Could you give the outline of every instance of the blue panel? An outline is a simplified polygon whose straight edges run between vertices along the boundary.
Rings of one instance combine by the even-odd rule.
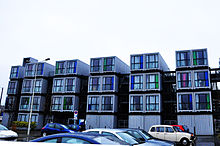
[[[74,64],[74,73],[76,73],[76,71],[77,61],[75,61]]]
[[[208,73],[209,72],[205,72],[205,74],[206,86],[209,86]]]
[[[44,65],[45,64],[42,64],[41,73],[41,75],[43,75]]]
[[[134,76],[131,76],[131,89],[134,89]]]
[[[17,67],[16,77],[18,77],[19,67]]]
[[[111,90],[115,89],[113,88],[114,84],[114,77],[112,77],[112,79]]]
[[[189,101],[190,99],[190,107],[189,107],[191,111],[192,109],[192,95],[190,93],[189,97],[190,97]]]
[[[143,56],[140,56],[140,69],[143,69]]]

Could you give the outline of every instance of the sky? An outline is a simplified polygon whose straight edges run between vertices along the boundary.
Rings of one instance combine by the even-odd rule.
[[[79,59],[89,64],[89,59],[95,57],[116,56],[128,64],[130,63],[130,55],[133,54],[159,52],[166,62],[171,70],[175,70],[175,50],[181,50],[207,48],[208,54],[209,64],[211,68],[219,68],[220,46],[220,0],[18,0],[0,0],[0,65],[1,69],[0,74],[0,87],[4,89],[2,104],[4,104],[6,96],[11,66],[22,65],[23,57],[32,57],[41,61],[48,57],[51,59],[48,63],[55,65],[55,61],[60,60]]]

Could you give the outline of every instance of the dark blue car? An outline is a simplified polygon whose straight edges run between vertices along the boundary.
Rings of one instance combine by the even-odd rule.
[[[80,144],[97,144],[114,145],[129,145],[125,142],[124,142],[117,138],[110,136],[104,136],[99,134],[81,133],[72,133],[74,134],[67,133],[63,133],[61,134],[50,135],[48,136],[39,138],[31,141],[32,142],[36,142],[53,143],[63,143]]]
[[[74,133],[74,131],[70,129],[66,126],[62,124],[56,123],[49,123],[45,125],[41,130],[41,135],[44,136],[52,134],[63,133]]]

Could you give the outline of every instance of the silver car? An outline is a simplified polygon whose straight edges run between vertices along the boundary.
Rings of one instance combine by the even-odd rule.
[[[4,126],[0,124],[0,140],[16,140],[18,138],[18,134],[15,132],[11,130],[9,130]]]

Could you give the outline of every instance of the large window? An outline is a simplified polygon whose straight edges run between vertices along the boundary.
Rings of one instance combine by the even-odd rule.
[[[76,71],[77,61],[68,61],[67,64],[67,72],[68,74],[75,73],[76,73]]]
[[[10,78],[17,78],[18,76],[19,67],[12,67],[11,70]]]
[[[44,64],[42,63],[37,63],[37,75],[43,75]]]
[[[103,71],[114,71],[115,61],[115,59],[111,57],[112,58],[104,58]]]
[[[146,98],[146,111],[159,111],[159,95],[147,95]]]
[[[56,62],[56,69],[55,73],[58,74],[64,74],[65,72],[65,68],[64,63],[66,62]]]
[[[42,84],[42,80],[36,80],[35,83],[35,87],[34,92],[40,93],[41,92]]]
[[[146,77],[146,89],[159,89],[159,85],[158,74],[147,74]]]
[[[130,111],[143,111],[143,96],[131,96],[130,101]]]
[[[31,91],[32,87],[31,89],[32,84],[32,80],[24,80],[23,83],[22,92],[31,92]]]
[[[54,79],[54,84],[53,91],[56,92],[62,92],[63,90],[63,79]]]
[[[138,89],[143,89],[143,75],[132,75],[131,78],[131,88],[132,90],[135,89],[133,90]]]
[[[193,51],[193,65],[208,65],[207,56],[207,51],[205,50],[196,50],[198,51]]]
[[[31,109],[35,110],[39,110],[40,101],[40,97],[34,97],[33,102],[33,108]],[[31,98],[30,97],[30,99],[31,99]]]
[[[28,114],[18,114],[18,121],[21,121],[28,122]]]
[[[92,96],[88,98],[88,110],[91,111],[98,111],[99,109],[99,96]]]
[[[73,97],[64,97],[63,106],[63,110],[73,110]]]
[[[32,114],[31,118],[31,122],[36,122],[37,124],[38,120],[38,115]]]
[[[20,108],[18,109],[23,110],[29,110],[30,97],[21,97]]]
[[[15,97],[12,97],[10,96],[6,98],[5,107],[5,109],[9,110],[13,110],[14,109],[15,101]]]
[[[52,106],[52,110],[61,110],[62,101],[62,97],[53,97]]]
[[[192,87],[190,86],[192,86],[191,79],[191,73],[187,72],[182,72],[184,73],[178,73],[177,76],[178,84],[178,88]]]
[[[193,110],[192,95],[193,94],[179,94],[178,97],[178,104],[179,110]]]
[[[188,51],[184,51],[186,52],[177,52],[176,57],[177,63],[177,67],[180,67],[185,66],[183,67],[187,66],[191,66],[190,59],[190,52]]]
[[[209,87],[209,82],[208,71],[201,71],[199,72],[195,72],[195,78],[194,76],[195,80],[195,87]]]
[[[100,83],[101,85],[100,81],[100,77],[90,77],[89,86],[89,91],[100,91]]]
[[[210,110],[211,108],[210,97],[209,93],[201,93],[203,94],[199,93],[201,94],[195,94],[196,106],[196,110]]]
[[[138,56],[140,55],[136,56],[132,56],[131,59],[131,70],[139,69],[143,69],[143,56]]]
[[[101,59],[91,59],[91,64],[90,68],[91,66],[90,71],[93,72],[100,72],[101,68]]]
[[[104,90],[113,90],[114,88],[114,77],[103,77],[102,88]]]
[[[27,64],[26,69],[25,75],[28,76],[34,76],[35,68],[34,69],[34,64]]]
[[[102,96],[102,110],[113,110],[113,97],[111,96]]]
[[[76,91],[75,90],[75,78],[67,78],[65,81],[65,91],[72,92]]]
[[[148,54],[150,55],[146,55],[146,68],[149,69],[154,68],[158,68],[158,54]]]
[[[8,87],[8,94],[15,94],[16,92],[16,86],[17,82],[15,81],[10,81]]]

